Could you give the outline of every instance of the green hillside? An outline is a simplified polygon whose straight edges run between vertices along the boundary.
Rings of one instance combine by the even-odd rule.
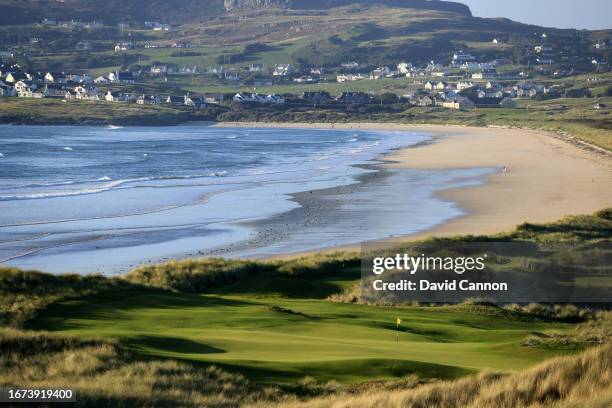
[[[237,11],[275,9],[292,9],[311,10],[335,8],[355,4],[384,5],[396,7],[441,11],[467,16],[471,15],[469,8],[461,3],[448,1],[406,0],[133,0],[128,2],[116,0],[65,0],[61,1],[47,0],[0,0],[0,6],[5,11],[0,17],[0,24],[16,24],[40,22],[43,18],[50,18],[68,20],[72,19],[91,20],[104,20],[108,22],[158,20],[175,23],[191,22],[210,18]]]

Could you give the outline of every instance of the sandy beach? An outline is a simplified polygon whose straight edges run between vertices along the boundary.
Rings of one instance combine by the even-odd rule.
[[[374,124],[312,124],[194,123],[188,126],[160,128],[89,128],[85,131],[66,127],[50,140],[42,129],[29,129],[28,150],[4,143],[5,158],[19,164],[40,156],[56,166],[38,170],[43,180],[12,180],[0,193],[3,210],[0,217],[0,263],[43,271],[118,274],[137,266],[174,259],[213,256],[252,258],[290,257],[305,253],[360,249],[361,243],[382,240],[409,240],[427,237],[507,232],[523,222],[550,222],[567,215],[590,214],[612,205],[612,162],[610,156],[543,132],[516,129]],[[4,128],[5,135],[13,135],[17,129]]]
[[[610,155],[568,139],[541,131],[518,129],[425,125],[362,124],[335,124],[334,128],[397,130],[429,133],[434,136],[433,142],[420,146],[403,149],[386,157],[388,167],[438,170],[486,167],[499,169],[486,178],[481,186],[447,190],[439,193],[442,198],[457,203],[466,214],[423,232],[405,237],[409,239],[417,239],[433,236],[447,236],[471,234],[493,234],[511,230],[522,222],[551,222],[568,215],[589,214],[612,205],[612,160]],[[226,126],[320,128],[332,128],[331,124],[297,124],[234,123],[215,126]],[[354,246],[341,249],[356,249]]]

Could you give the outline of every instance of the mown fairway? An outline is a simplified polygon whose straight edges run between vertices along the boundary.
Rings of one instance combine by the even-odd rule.
[[[277,295],[213,294],[198,295],[146,290],[129,289],[55,304],[29,324],[29,328],[87,337],[95,336],[117,338],[125,345],[143,355],[158,358],[170,358],[214,364],[243,373],[256,382],[284,384],[309,376],[322,380],[336,379],[345,383],[393,377],[414,373],[422,377],[451,378],[486,368],[501,371],[510,371],[526,367],[560,352],[521,346],[521,341],[532,332],[552,328],[565,329],[571,326],[528,319],[522,320],[496,309],[470,306],[441,308],[391,308],[335,303],[324,300],[295,299]],[[397,315],[403,319],[398,344],[394,325]]]

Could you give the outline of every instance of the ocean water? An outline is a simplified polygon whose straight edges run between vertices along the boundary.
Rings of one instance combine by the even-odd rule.
[[[463,213],[456,205],[437,198],[435,192],[447,188],[478,184],[489,169],[451,171],[379,170],[376,165],[382,155],[392,150],[429,140],[429,135],[407,132],[347,130],[225,128],[192,125],[156,128],[24,127],[0,126],[0,264],[37,269],[54,273],[67,272],[117,274],[141,264],[175,258],[211,255],[260,257],[322,248],[411,233],[431,227]]]

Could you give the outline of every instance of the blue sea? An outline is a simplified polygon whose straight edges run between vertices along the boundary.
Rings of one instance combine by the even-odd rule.
[[[395,149],[425,142],[431,138],[427,134],[391,131],[250,128],[224,128],[201,125],[170,127],[66,127],[0,126],[0,264],[57,273],[64,272],[118,274],[142,264],[198,256],[259,257],[326,248],[422,231],[462,214],[461,208],[436,196],[436,190],[479,184],[489,169],[437,171],[383,169],[380,165],[383,155]]]

